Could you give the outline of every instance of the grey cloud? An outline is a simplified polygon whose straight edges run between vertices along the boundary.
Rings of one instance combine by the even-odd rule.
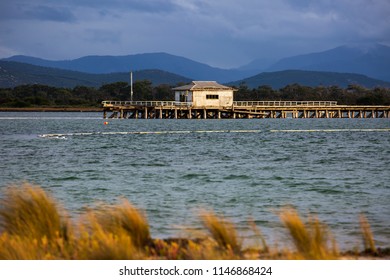
[[[61,60],[61,51],[63,57],[78,57],[87,53],[112,54],[121,54],[162,51],[184,56],[219,66],[236,66],[258,57],[280,57],[322,50],[353,42],[376,41],[390,45],[390,1],[383,0],[216,0],[66,0],[51,1],[47,0],[22,0],[0,1],[0,35],[2,39],[0,49],[35,52],[37,56],[44,56],[43,50],[32,46],[43,41],[47,53],[52,47]],[[54,40],[59,32],[68,34],[66,40]],[[26,19],[29,30],[34,36],[25,37],[26,22],[19,19]],[[53,21],[49,29],[44,21]],[[75,48],[66,48],[65,44],[79,47]],[[17,45],[11,42],[24,42]],[[59,50],[58,44],[64,47]]]
[[[13,20],[26,20],[49,21],[68,22],[72,22],[76,19],[74,15],[69,8],[65,7],[53,6],[42,4],[31,4],[30,2],[18,1],[12,1],[0,4],[0,16],[2,21]]]
[[[62,4],[67,5],[70,7],[80,7],[95,8],[98,10],[119,10],[123,12],[129,12],[134,11],[150,13],[171,12],[177,9],[178,6],[171,0],[102,0],[98,1],[92,0],[71,0],[67,1],[58,1],[64,3]]]
[[[75,21],[76,19],[72,12],[70,10],[62,8],[45,6],[37,6],[30,9],[29,9],[24,12],[25,16],[29,19],[33,19],[45,21],[71,22]]]
[[[71,22],[76,20],[76,17],[73,11],[80,9],[86,9],[97,12],[101,14],[106,14],[122,12],[167,13],[177,10],[180,7],[170,0],[147,0],[103,0],[99,1],[93,0],[60,0],[56,1],[44,0],[28,1],[30,0],[15,0],[11,1],[2,1],[0,4],[0,20],[8,20],[12,19],[16,20],[25,19],[41,20],[46,21],[52,21]]]

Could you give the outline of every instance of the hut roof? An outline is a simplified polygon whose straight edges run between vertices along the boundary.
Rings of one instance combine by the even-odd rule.
[[[188,90],[192,91],[195,90],[203,90],[207,89],[218,90],[232,90],[233,88],[226,86],[220,84],[215,81],[192,81],[190,84],[174,88],[172,89],[175,90],[179,91]]]

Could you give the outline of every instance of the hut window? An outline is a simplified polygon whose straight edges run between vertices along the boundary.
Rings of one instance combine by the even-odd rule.
[[[208,94],[210,95],[206,95],[206,99],[219,99],[219,95],[218,95]]]

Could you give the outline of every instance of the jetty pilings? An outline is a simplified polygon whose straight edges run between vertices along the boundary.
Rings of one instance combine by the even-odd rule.
[[[235,101],[232,106],[226,107],[195,107],[189,102],[161,101],[103,101],[103,118],[136,119],[228,119],[259,118],[264,119],[283,118],[390,118],[390,106],[385,106],[339,105],[334,101]]]

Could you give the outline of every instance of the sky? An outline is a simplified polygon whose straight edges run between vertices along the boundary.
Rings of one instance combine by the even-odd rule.
[[[260,59],[265,63],[289,56],[321,51],[348,44],[358,44],[381,43],[390,46],[390,0],[213,0],[0,0],[0,59],[14,55],[28,55],[53,60],[73,59],[88,55],[124,55],[157,52],[164,52],[180,56],[221,68],[233,68],[241,66],[255,59]]]

